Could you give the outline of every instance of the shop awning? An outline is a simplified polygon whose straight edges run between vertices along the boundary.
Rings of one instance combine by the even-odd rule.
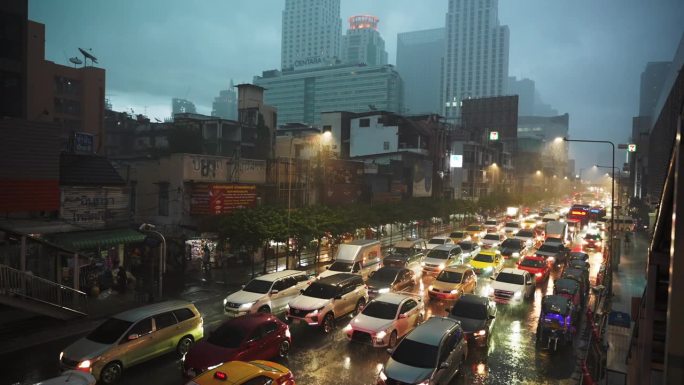
[[[121,244],[135,243],[144,241],[146,235],[135,230],[129,229],[113,229],[111,230],[104,230],[84,231],[56,234],[51,237],[53,242],[71,249],[79,250],[105,248]]]

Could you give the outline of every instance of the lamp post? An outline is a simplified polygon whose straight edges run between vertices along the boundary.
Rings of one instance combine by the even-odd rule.
[[[162,233],[155,230],[156,226],[152,224],[143,223],[139,228],[140,231],[152,233],[157,235],[161,238],[162,244],[160,249],[159,264],[159,274],[158,278],[159,280],[158,293],[160,299],[162,296],[162,286],[163,274],[165,270],[166,252],[166,242],[165,238]]]

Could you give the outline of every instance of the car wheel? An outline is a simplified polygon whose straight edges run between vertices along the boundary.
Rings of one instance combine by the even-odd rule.
[[[290,348],[290,342],[287,340],[283,340],[280,344],[278,351],[278,353],[279,357],[284,358],[288,355]]]
[[[258,313],[271,313],[271,311],[269,307],[265,305],[258,309]]]
[[[327,334],[333,331],[333,330],[335,326],[335,320],[333,314],[329,313],[324,317],[323,322],[323,332]]]
[[[120,363],[116,362],[111,362],[104,367],[100,373],[100,381],[104,384],[111,385],[109,384],[114,384],[120,380],[122,373],[122,367]]]
[[[396,330],[394,330],[390,335],[388,343],[388,348],[393,348],[396,346],[398,337],[397,334]]]
[[[177,345],[177,353],[181,356],[183,356],[188,353],[188,352],[190,348],[194,342],[191,336],[183,336],[179,341]]]
[[[353,313],[354,316],[358,315],[362,310],[362,309],[365,305],[365,300],[362,298],[363,299],[359,299]]]

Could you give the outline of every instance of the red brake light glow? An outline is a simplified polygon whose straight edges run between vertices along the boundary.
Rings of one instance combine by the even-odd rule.
[[[227,379],[227,374],[224,372],[218,371],[214,373],[214,378],[222,381],[226,381]]]

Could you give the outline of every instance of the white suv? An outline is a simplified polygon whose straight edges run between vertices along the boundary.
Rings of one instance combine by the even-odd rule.
[[[228,317],[236,317],[250,313],[263,312],[277,313],[285,310],[288,302],[295,297],[300,294],[300,290],[306,287],[311,281],[304,271],[285,270],[278,272],[261,276],[252,280],[239,291],[231,294],[225,298],[223,302],[224,312]]]
[[[287,320],[307,324],[311,326],[320,326],[325,334],[331,332],[335,326],[335,320],[349,313],[358,314],[368,301],[368,290],[360,275],[349,273],[341,273],[319,279],[312,283],[297,297],[288,304]]]
[[[504,268],[491,283],[489,289],[489,296],[498,303],[504,303],[519,302],[533,297],[535,289],[535,281],[528,271],[511,268]]]

